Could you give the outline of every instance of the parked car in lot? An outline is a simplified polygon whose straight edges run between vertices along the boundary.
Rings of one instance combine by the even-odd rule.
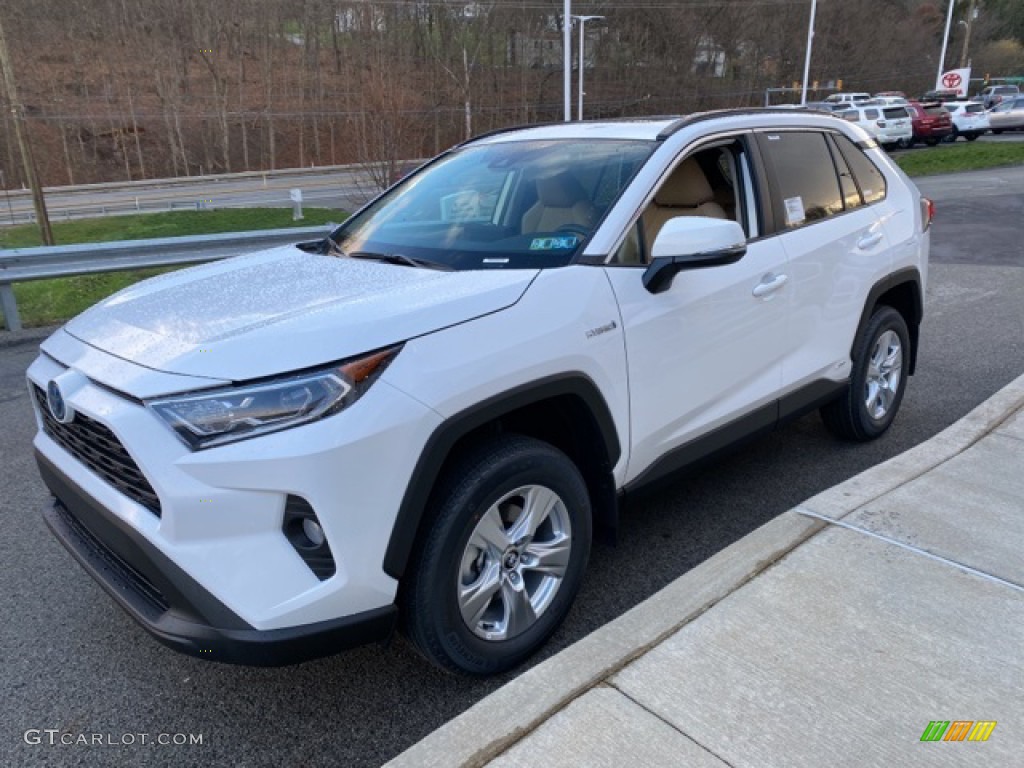
[[[829,103],[846,104],[850,104],[857,102],[867,101],[871,99],[871,95],[865,92],[851,92],[847,93],[837,93],[831,94],[824,100]]]
[[[921,97],[920,101],[924,102],[929,101],[937,101],[943,103],[960,100],[959,92],[955,89],[937,89],[928,91]]]
[[[932,147],[953,133],[953,123],[949,112],[940,102],[924,102],[912,101],[906,106],[911,115],[913,134],[912,138],[900,146],[908,147],[917,142],[922,142]]]
[[[1018,97],[1014,99],[1005,99],[987,113],[992,132],[997,135],[1008,130],[1019,130],[1024,129],[1024,97]]]
[[[984,88],[981,92],[978,97],[982,102],[986,109],[990,109],[1007,99],[1013,99],[1020,95],[1020,90],[1018,85],[995,85]]]
[[[973,141],[988,131],[990,127],[988,116],[982,104],[978,102],[968,101],[958,101],[945,104],[946,109],[950,111],[950,115],[953,123],[953,132],[948,138],[954,141],[962,135],[967,141]]]
[[[893,147],[910,141],[913,135],[912,122],[906,107],[899,105],[884,105],[873,101],[855,105],[841,111],[837,110],[835,115],[860,126],[873,136],[879,144],[885,147]]]
[[[406,176],[324,238],[167,274],[129,287],[67,323],[47,339],[27,375],[38,431],[33,442],[39,469],[55,500],[43,514],[51,530],[107,592],[160,642],[203,659],[263,665],[295,662],[391,635],[397,618],[423,656],[445,669],[483,675],[513,668],[538,648],[563,621],[581,585],[593,536],[612,536],[623,497],[816,407],[832,433],[857,442],[878,438],[892,426],[915,364],[925,300],[932,206],[867,133],[851,123],[806,110],[729,110],[679,118],[558,124],[500,131],[459,145]]]

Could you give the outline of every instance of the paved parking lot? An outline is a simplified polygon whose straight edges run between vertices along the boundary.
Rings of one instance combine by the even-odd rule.
[[[0,348],[0,490],[2,580],[0,640],[4,661],[0,766],[126,765],[379,765],[465,709],[509,678],[481,681],[448,676],[427,667],[401,638],[386,648],[371,647],[292,668],[266,670],[227,667],[177,655],[152,641],[84,574],[46,530],[37,512],[47,499],[31,458],[32,421],[22,375],[36,352],[32,343]],[[921,181],[922,188],[939,202],[933,237],[933,266],[919,367],[893,430],[877,443],[857,447],[832,441],[814,414],[632,506],[625,515],[618,547],[597,546],[576,608],[541,659],[612,619],[729,544],[804,499],[935,434],[1024,371],[1024,269],[1019,222],[1024,221],[1024,169]],[[60,744],[61,732],[71,741],[101,739],[102,744]],[[201,744],[174,745],[178,735],[203,739]],[[57,730],[50,745],[46,729]]]

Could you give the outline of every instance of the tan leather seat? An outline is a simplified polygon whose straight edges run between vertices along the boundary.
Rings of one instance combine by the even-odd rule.
[[[714,192],[704,173],[695,159],[690,156],[679,166],[657,192],[654,199],[642,216],[648,252],[666,220],[680,216],[704,216],[725,219],[729,218],[723,207],[714,201]]]
[[[526,233],[553,231],[567,225],[574,225],[588,232],[596,220],[596,211],[578,180],[568,172],[562,172],[555,175],[536,179],[538,201],[523,216],[521,222],[521,232]]]

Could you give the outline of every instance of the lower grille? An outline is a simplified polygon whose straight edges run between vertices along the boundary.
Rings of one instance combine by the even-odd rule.
[[[57,514],[93,556],[92,561],[103,566],[115,577],[114,581],[131,590],[141,598],[152,620],[169,610],[169,604],[163,594],[147,579],[98,540],[61,502],[56,507]]]
[[[138,466],[113,432],[103,424],[78,413],[70,423],[64,424],[57,421],[50,412],[44,391],[39,386],[33,386],[34,392],[43,420],[43,431],[63,448],[116,489],[157,516],[161,515],[160,501],[152,487]]]

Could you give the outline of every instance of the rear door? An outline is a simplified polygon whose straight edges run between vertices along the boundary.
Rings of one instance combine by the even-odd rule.
[[[886,191],[884,177],[852,142],[842,134],[811,130],[762,132],[757,136],[769,178],[775,231],[786,253],[792,303],[782,373],[785,392],[819,381],[839,381],[849,377],[850,345],[868,288],[889,271],[891,264],[889,243],[883,224]]]

